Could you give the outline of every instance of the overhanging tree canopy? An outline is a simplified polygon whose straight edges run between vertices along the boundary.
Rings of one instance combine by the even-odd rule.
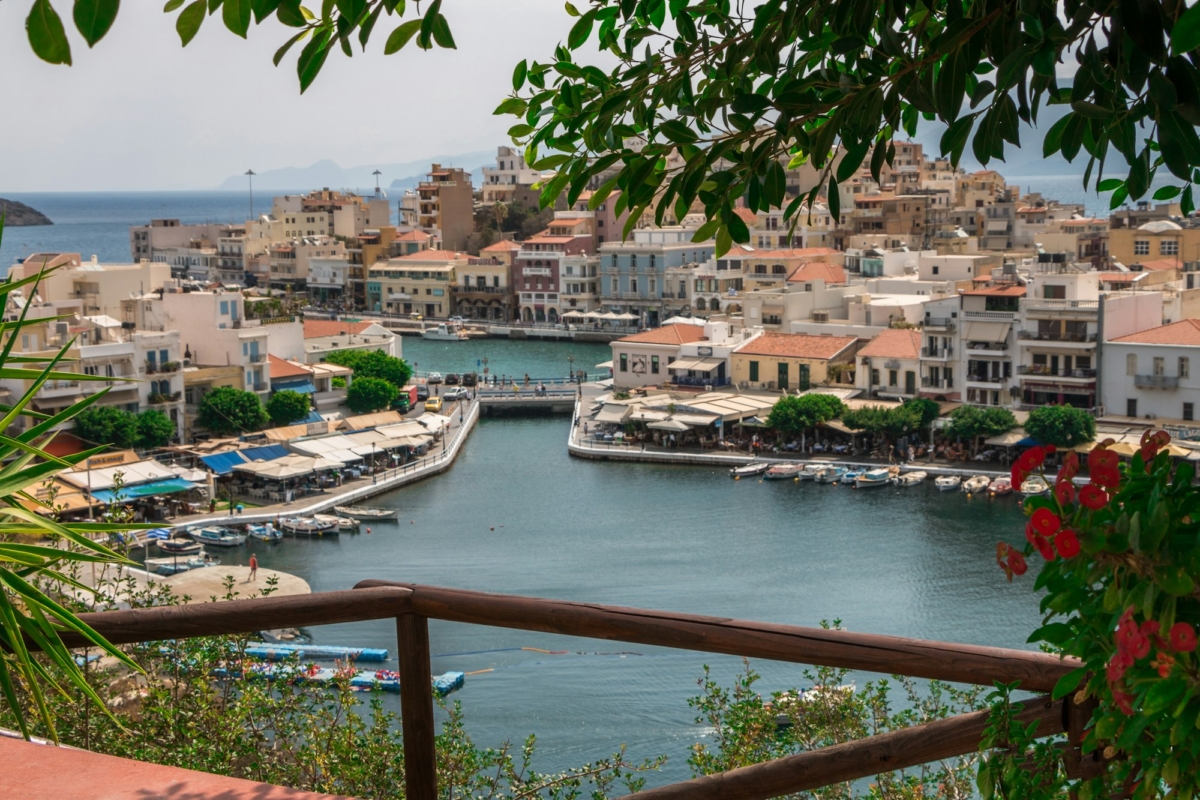
[[[1069,105],[1070,111],[1044,133],[1043,152],[1088,158],[1083,182],[1113,191],[1112,204],[1145,196],[1158,169],[1165,166],[1180,184],[1156,191],[1158,200],[1179,196],[1185,214],[1193,210],[1193,168],[1200,166],[1200,53],[1200,7],[1171,0],[1112,1],[1088,4],[1075,0],[924,0],[769,0],[751,9],[722,0],[593,0],[581,9],[565,4],[577,23],[547,61],[521,60],[513,74],[514,93],[496,111],[520,117],[510,131],[534,169],[559,171],[544,187],[541,202],[546,206],[565,191],[572,204],[592,181],[604,181],[590,201],[595,207],[617,188],[616,212],[633,208],[625,233],[647,208],[681,217],[697,203],[709,217],[697,238],[716,237],[718,253],[750,238],[747,226],[732,210],[740,197],[754,210],[783,206],[792,220],[824,194],[835,218],[840,214],[838,188],[865,163],[878,181],[883,164],[893,162],[895,136],[913,135],[921,118],[947,124],[940,149],[957,164],[968,144],[981,164],[1001,157],[1047,104]],[[366,47],[382,15],[405,17],[405,0],[330,0],[311,12],[295,0],[171,0],[166,5],[186,46],[207,17],[219,13],[226,28],[241,37],[271,16],[294,32],[275,55],[277,66],[291,46],[304,42],[296,65],[302,91],[312,83],[331,51]],[[403,21],[388,34],[384,53],[395,53],[412,40],[421,48],[456,47],[440,0],[433,0],[420,16]],[[51,63],[72,63],[65,27],[49,0],[35,0],[26,25],[36,55]],[[74,0],[74,25],[91,47],[105,35],[116,17],[119,0]],[[807,162],[820,171],[820,180],[800,197],[788,197],[785,168]],[[1118,153],[1124,178],[1101,179],[1110,152]],[[579,53],[594,45],[615,68],[601,69]],[[1069,85],[1055,75],[1060,67],[1075,70]]]

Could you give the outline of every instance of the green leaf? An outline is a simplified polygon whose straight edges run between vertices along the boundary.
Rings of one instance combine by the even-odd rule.
[[[829,182],[827,196],[827,200],[830,212],[835,225],[840,223],[840,197],[838,183],[831,175]]]
[[[568,15],[574,17],[579,17],[580,13],[576,7],[570,2],[565,2],[565,9]]]
[[[568,35],[568,48],[575,50],[582,46],[589,38],[592,30],[597,10],[593,9],[580,17],[578,21],[573,25]]]
[[[306,29],[294,35],[277,50],[273,58],[273,64],[277,67],[285,55],[296,42],[309,35],[310,31]]]
[[[1176,54],[1181,55],[1190,52],[1200,46],[1200,6],[1193,4],[1174,24],[1170,34],[1172,51]]]
[[[1052,692],[1052,699],[1057,700],[1070,694],[1075,691],[1081,681],[1087,674],[1087,668],[1080,668],[1067,673],[1062,676],[1056,684]]]
[[[385,55],[390,55],[396,53],[406,45],[418,31],[421,26],[421,20],[415,19],[399,25],[389,36],[385,45]]]
[[[518,63],[514,69],[512,81],[514,92],[518,91],[524,86],[528,71],[528,64],[525,58]]]
[[[1100,181],[1097,185],[1097,191],[1104,192],[1114,191],[1124,185],[1124,180],[1113,178],[1108,178]]]
[[[1074,634],[1072,627],[1065,623],[1050,623],[1039,628],[1029,635],[1027,642],[1031,643],[1039,641],[1043,641],[1053,644],[1061,644],[1069,640]]]
[[[1148,717],[1154,717],[1166,711],[1186,689],[1186,685],[1182,679],[1176,678],[1169,678],[1154,683],[1146,694],[1142,709],[1142,714]]]
[[[71,65],[72,61],[69,45],[61,19],[47,0],[35,0],[26,21],[27,36],[34,52],[40,59],[49,63]]]
[[[499,115],[510,114],[518,116],[523,115],[527,107],[526,101],[519,98],[507,98],[494,110],[493,115]]]
[[[447,20],[444,15],[438,14],[434,20],[432,28],[432,35],[435,42],[441,47],[445,49],[457,49]]]
[[[119,7],[119,0],[75,0],[73,11],[73,18],[77,29],[91,47],[101,40],[110,28],[117,14]]]
[[[1044,157],[1048,158],[1061,149],[1063,134],[1067,126],[1070,122],[1072,115],[1069,114],[1064,116],[1052,125],[1046,134],[1043,145],[1043,153]]]
[[[197,33],[206,16],[207,8],[205,0],[193,0],[181,13],[176,21],[176,29],[180,37],[183,46],[187,46]]]
[[[1178,566],[1163,566],[1155,569],[1154,574],[1154,580],[1161,588],[1169,594],[1178,597],[1190,595],[1195,588],[1195,583],[1187,571]]]
[[[330,32],[328,28],[323,28],[315,34],[302,51],[297,62],[297,72],[302,93],[308,88],[316,77],[329,53]]]
[[[424,15],[421,20],[420,31],[417,42],[418,46],[424,49],[429,49],[433,31],[434,21],[439,13],[442,0],[434,0]]]
[[[251,18],[251,0],[224,0],[222,11],[223,22],[229,31],[242,38],[246,38]]]
[[[183,6],[185,0],[168,0],[163,9],[164,13],[170,13],[178,9]]]
[[[1153,195],[1153,199],[1157,201],[1169,200],[1179,196],[1182,192],[1182,188],[1178,186],[1164,186],[1157,190]]]
[[[772,160],[768,165],[763,188],[766,201],[770,207],[777,208],[781,207],[786,196],[786,173],[780,163],[776,160]]]

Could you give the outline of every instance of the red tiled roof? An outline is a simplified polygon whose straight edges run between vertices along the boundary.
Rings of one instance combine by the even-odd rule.
[[[522,249],[519,243],[512,241],[501,241],[488,246],[481,249],[481,252],[503,252]]]
[[[400,234],[395,237],[395,241],[406,242],[410,241],[419,242],[423,242],[428,241],[431,237],[423,231],[413,230]]]
[[[524,241],[524,243],[541,244],[556,244],[569,243],[581,237],[573,235],[552,235],[543,232],[535,235]]]
[[[768,332],[760,335],[735,351],[741,354],[816,359],[831,359],[856,342],[858,338],[851,336],[826,336],[803,334],[789,334]]]
[[[787,282],[803,282],[815,280],[823,280],[828,284],[842,284],[847,282],[846,274],[843,267],[823,261],[801,263],[787,278]]]
[[[961,295],[972,296],[1013,297],[1024,297],[1026,294],[1026,287],[1022,285],[1012,285],[1002,286],[998,285],[959,291]]]
[[[572,227],[585,224],[588,222],[588,218],[581,217],[577,218],[554,219],[549,224],[550,227],[561,226],[570,226]]]
[[[1200,319],[1186,319],[1180,321],[1112,339],[1111,342],[1169,345],[1200,346]]]
[[[1163,259],[1158,260],[1142,261],[1135,261],[1134,264],[1139,265],[1146,271],[1157,271],[1177,269],[1181,268],[1181,262],[1176,260]]]
[[[668,345],[677,345],[703,340],[705,336],[704,327],[699,325],[685,324],[673,324],[621,338],[619,342]]]
[[[919,357],[921,341],[921,335],[919,331],[914,329],[892,329],[888,328],[880,333],[858,352],[857,356],[879,358],[914,359]]]
[[[306,339],[340,335],[359,334],[375,323],[367,322],[348,322],[329,320],[310,320],[306,319],[303,324],[303,335]]]
[[[394,260],[435,261],[451,261],[468,258],[468,254],[454,251],[446,251],[438,249],[428,249],[390,259]]]
[[[807,248],[776,250],[765,250],[761,251],[749,249],[745,249],[737,255],[747,259],[788,259],[814,257],[841,254],[841,251],[831,248],[816,247]]]
[[[744,207],[738,207],[733,210],[749,227],[754,227],[757,223],[757,214],[749,209]]]
[[[268,360],[271,380],[298,377],[307,377],[312,375],[312,370],[270,354],[268,354]],[[305,322],[306,330],[309,323]]]

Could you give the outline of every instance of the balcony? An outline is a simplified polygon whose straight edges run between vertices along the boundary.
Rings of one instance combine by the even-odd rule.
[[[157,393],[149,395],[148,402],[151,405],[164,405],[179,402],[182,398],[182,392],[177,392],[170,393]]]
[[[970,341],[966,343],[965,350],[968,357],[973,356],[985,356],[989,355],[1002,356],[1007,354],[1009,347],[1008,342],[990,342]]]
[[[1141,388],[1170,389],[1177,389],[1179,386],[1179,376],[1159,375],[1134,375],[1134,387]]]
[[[1034,298],[1025,300],[1025,308],[1027,313],[1041,317],[1063,315],[1072,317],[1087,316],[1094,317],[1098,312],[1099,300],[1074,300]]]
[[[1043,377],[1094,380],[1096,376],[1096,369],[1077,369],[1055,368],[1045,365],[1038,365],[1020,365],[1017,369],[1019,375]]]
[[[44,398],[61,397],[80,393],[80,381],[69,381],[58,380],[44,382],[38,392],[38,396]],[[98,381],[95,385],[100,385]]]
[[[247,357],[247,361],[250,363],[264,363],[267,359],[267,353],[252,352]]]
[[[1018,337],[1023,340],[1029,340],[1071,343],[1094,343],[1096,339],[1096,333],[1083,333],[1068,331],[1063,332],[1057,331],[1036,331],[1022,330],[1018,332]]]
[[[924,358],[943,359],[942,360],[953,357],[953,347],[930,347],[926,346],[921,349],[921,356]]]
[[[936,379],[928,376],[923,376],[921,382],[922,388],[935,389],[950,389],[954,387],[952,381],[941,378]]]
[[[479,294],[506,295],[511,293],[509,289],[505,287],[454,286],[455,293],[462,294]],[[405,299],[409,299],[406,295]]]
[[[1009,321],[1015,320],[1016,312],[998,311],[969,311],[965,310],[961,312],[961,317],[965,320]]]
[[[1002,389],[1006,379],[999,375],[992,375],[980,373],[966,375],[966,380],[968,384],[976,384],[991,389]]]
[[[147,360],[145,368],[146,374],[170,374],[178,371],[180,367],[180,363],[175,361],[169,361],[158,364]]]
[[[927,317],[924,322],[924,329],[934,329],[953,330],[956,325],[956,319],[945,317]]]
[[[270,387],[269,383],[263,382],[259,382],[252,385],[252,391],[260,393],[268,391]]]

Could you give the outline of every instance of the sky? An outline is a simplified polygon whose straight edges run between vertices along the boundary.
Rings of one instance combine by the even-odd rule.
[[[383,56],[384,41],[398,20],[382,16],[365,53],[348,60],[339,50],[331,54],[315,83],[301,96],[294,67],[300,44],[275,68],[271,56],[291,33],[273,19],[252,27],[246,41],[223,29],[218,15],[207,18],[195,40],[183,49],[174,28],[175,14],[162,14],[160,2],[124,3],[110,33],[91,51],[72,26],[70,0],[54,2],[71,38],[74,66],[55,66],[39,61],[29,48],[23,24],[32,0],[0,1],[0,106],[5,124],[0,128],[0,197],[5,192],[211,189],[231,174],[303,166],[328,158],[344,166],[417,160],[429,156],[483,150],[507,143],[512,117],[494,117],[491,112],[510,91],[513,66],[523,58],[547,60],[573,23],[560,4],[536,0],[449,0],[443,7],[459,49],[420,51],[412,42],[396,55]]]

